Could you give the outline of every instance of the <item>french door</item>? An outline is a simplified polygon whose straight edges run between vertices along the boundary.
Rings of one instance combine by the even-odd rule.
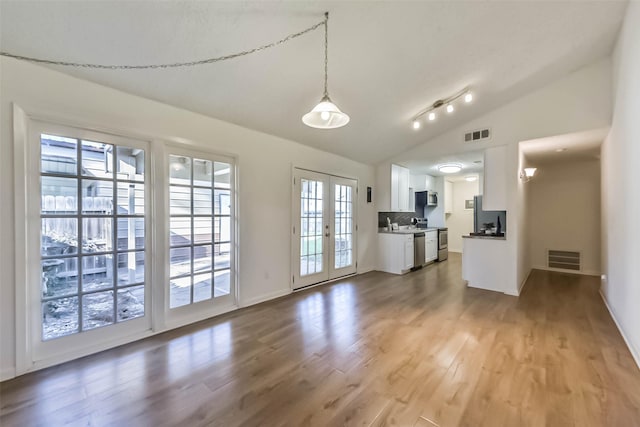
[[[293,225],[293,288],[296,289],[351,274],[356,273],[356,234],[357,180],[343,178],[296,168],[294,172]]]

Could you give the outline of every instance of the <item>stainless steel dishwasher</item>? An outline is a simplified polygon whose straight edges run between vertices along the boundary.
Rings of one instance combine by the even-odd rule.
[[[414,233],[414,268],[421,268],[425,263],[425,233],[424,232],[420,233]]]

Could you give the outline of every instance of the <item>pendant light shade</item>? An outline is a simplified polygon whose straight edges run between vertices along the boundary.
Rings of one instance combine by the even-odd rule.
[[[302,118],[303,123],[310,127],[321,129],[332,129],[341,127],[349,123],[350,119],[348,115],[344,113],[332,102],[328,96],[325,96],[309,113],[305,114]]]
[[[324,52],[324,94],[321,100],[309,113],[305,114],[302,118],[303,123],[310,127],[320,129],[334,129],[344,126],[349,123],[350,117],[339,109],[330,99],[328,93],[328,12],[325,12],[324,29],[325,27]]]

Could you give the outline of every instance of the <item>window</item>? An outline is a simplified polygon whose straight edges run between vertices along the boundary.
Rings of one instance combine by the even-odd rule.
[[[26,284],[16,287],[16,349],[19,373],[148,336],[153,333],[213,316],[236,308],[235,167],[234,158],[190,151],[175,146],[37,120],[17,108],[14,141],[15,154],[25,158],[15,166],[16,259],[25,269],[16,272],[17,282]],[[166,170],[171,159],[171,174]]]
[[[230,295],[232,291],[232,247],[233,225],[232,216],[233,208],[232,163],[183,155],[171,154],[169,158],[169,231],[170,260],[169,275],[169,308],[175,308]]]
[[[78,333],[144,316],[145,312],[145,250],[146,246],[145,225],[145,150],[121,145],[60,135],[40,133],[40,218],[41,228],[40,239],[41,277],[42,341]]]

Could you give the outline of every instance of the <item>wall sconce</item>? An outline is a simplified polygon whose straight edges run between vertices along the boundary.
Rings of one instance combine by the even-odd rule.
[[[520,173],[520,178],[525,182],[526,182],[530,181],[535,174],[537,170],[537,168],[524,168]]]

